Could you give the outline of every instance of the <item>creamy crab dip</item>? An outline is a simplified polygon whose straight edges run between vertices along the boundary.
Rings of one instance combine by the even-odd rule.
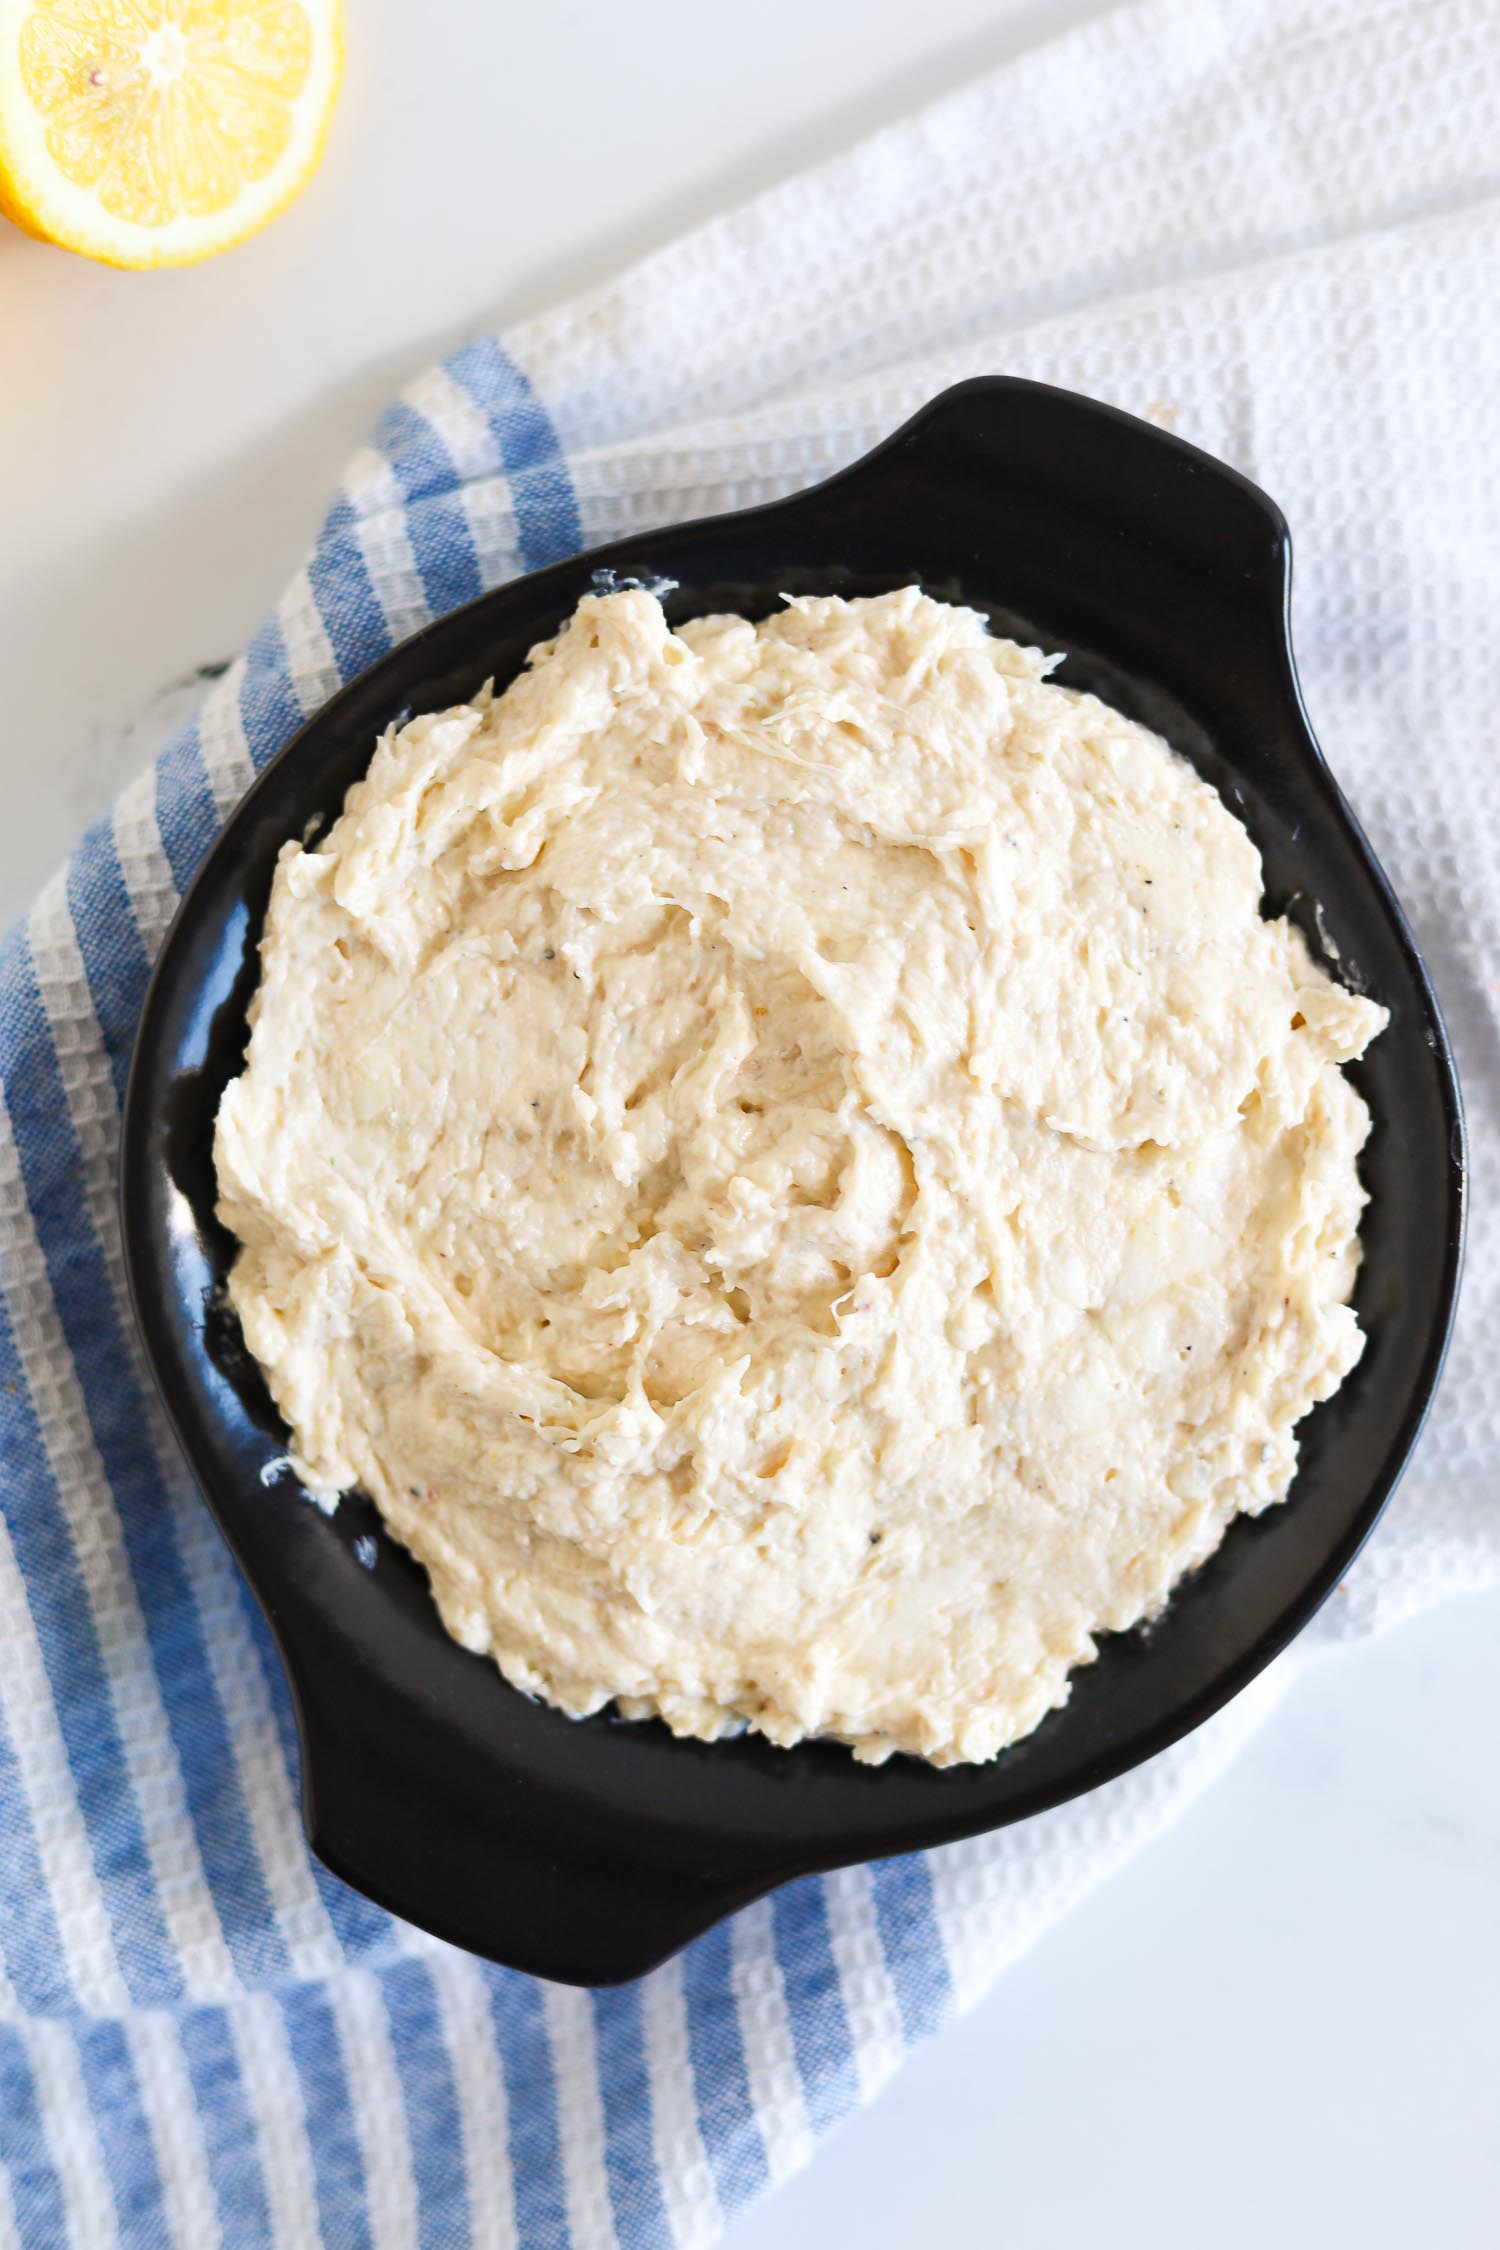
[[[872,600],[796,599],[763,624],[717,615],[673,629],[645,590],[589,596],[511,687],[389,734],[321,841],[285,847],[274,879],[245,1073],[224,1094],[215,1143],[222,1216],[241,1243],[229,1294],[293,1437],[297,1474],[323,1500],[358,1485],[426,1569],[447,1630],[518,1685],[580,1715],[608,1703],[708,1739],[750,1725],[780,1744],[833,1735],[874,1761],[899,1748],[941,1764],[988,1759],[1060,1702],[1100,1636],[1152,1615],[1240,1514],[1284,1500],[1297,1463],[1297,1422],[1341,1383],[1363,1345],[1352,1309],[1367,1111],[1340,1069],[1382,1028],[1384,1011],[1329,980],[1287,921],[1262,919],[1259,854],[1221,798],[1157,737],[1094,698],[1049,683],[1040,653],[991,636],[982,617],[907,589]]]

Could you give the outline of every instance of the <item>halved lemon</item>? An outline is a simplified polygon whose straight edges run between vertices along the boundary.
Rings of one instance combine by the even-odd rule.
[[[0,0],[0,211],[34,235],[116,266],[145,267],[190,263],[241,242],[275,216],[304,186],[319,162],[342,71],[341,0]]]

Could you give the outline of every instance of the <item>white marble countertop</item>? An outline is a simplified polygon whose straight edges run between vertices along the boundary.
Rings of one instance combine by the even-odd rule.
[[[177,275],[106,273],[0,229],[7,382],[0,438],[0,661],[6,688],[0,919],[8,925],[84,823],[113,796],[190,690],[162,691],[243,642],[310,538],[333,476],[399,378],[468,330],[536,308],[1047,33],[1101,10],[1098,0],[766,0],[747,17],[673,0],[560,0],[523,12],[480,0],[361,0],[352,10],[347,90],[323,174],[286,219],[238,254]],[[1097,2238],[1124,2250],[1490,2245],[1500,2204],[1500,1758],[1500,1599],[1486,1596],[1310,1668],[1232,1774],[1168,1837],[1081,1909],[733,2238],[746,2250],[895,2250],[941,2242],[947,2250],[1061,2250]]]

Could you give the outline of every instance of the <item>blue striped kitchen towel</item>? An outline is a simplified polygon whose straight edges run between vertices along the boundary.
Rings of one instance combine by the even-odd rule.
[[[515,332],[473,343],[413,382],[345,475],[307,566],[200,712],[80,847],[0,954],[0,2240],[36,2250],[148,2246],[699,2245],[785,2175],[929,2033],[1220,1770],[1278,1692],[1285,1666],[1181,1747],[1110,1789],[1002,1837],[794,1885],[632,1988],[588,1995],[480,1964],[376,1911],[312,1862],[299,1829],[289,1702],[270,1640],[176,1459],[143,1374],[122,1291],[112,1172],[121,1089],[148,967],[180,892],[249,779],[335,686],[427,618],[507,576],[634,527],[775,496],[849,459],[945,382],[993,366],[1077,386],[1172,423],[1278,492],[1300,532],[1299,636],[1312,706],[1434,962],[1471,1095],[1476,1188],[1470,1284],[1441,1407],[1399,1504],[1318,1639],[1358,1632],[1457,1586],[1500,1581],[1499,1434],[1486,1374],[1500,1361],[1500,1078],[1494,1063],[1500,872],[1494,829],[1462,814],[1487,789],[1469,713],[1493,706],[1500,471],[1463,433],[1500,426],[1493,279],[1500,257],[1500,79],[1488,0],[1148,0],[1038,51],[656,257],[612,288]]]

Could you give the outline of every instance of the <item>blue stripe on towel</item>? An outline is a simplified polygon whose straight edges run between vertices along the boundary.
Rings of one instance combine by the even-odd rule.
[[[422,1960],[407,1960],[380,1974],[404,2096],[417,2195],[418,2250],[460,2250],[473,2239],[464,2135],[452,2062],[430,1969]]]
[[[85,2022],[76,2033],[76,2045],[90,2109],[114,2200],[122,2245],[160,2241],[168,2232],[157,2158],[142,2103],[136,2070],[123,2029],[116,2020]]]
[[[653,2130],[653,2100],[645,2044],[640,1985],[632,1985],[592,1995],[598,2067],[604,2114],[606,2170],[617,2232],[622,2241],[669,2243],[671,2238],[656,2159]]]
[[[206,2007],[189,2010],[180,2021],[181,2046],[196,2104],[208,2168],[225,2241],[270,2242],[272,2231],[257,2131],[244,2088],[239,2058],[226,2014],[222,2008]]]
[[[462,500],[456,490],[453,466],[441,438],[431,425],[403,401],[397,401],[388,411],[375,433],[375,445],[388,459],[406,505],[406,531],[430,615],[438,616],[477,596],[483,585]]]
[[[480,408],[493,431],[513,497],[522,562],[529,571],[576,554],[584,544],[578,506],[566,459],[553,424],[537,392],[494,337],[476,341],[451,355],[444,366]]]
[[[107,1057],[117,1105],[123,1105],[136,1023],[148,981],[150,962],[138,928],[110,823],[101,821],[88,834],[67,864],[66,893],[75,931],[108,930],[109,942],[80,948],[91,999]]]
[[[488,1972],[492,2012],[506,2088],[509,2143],[519,2238],[525,2250],[571,2250],[563,2174],[555,2072],[539,1984],[509,1971]]]
[[[408,510],[407,522],[409,541],[430,614],[436,618],[476,598],[483,590],[483,581],[465,509],[457,495],[444,495],[427,499]]]
[[[769,2166],[753,2103],[735,1994],[731,1934],[723,1924],[696,1940],[683,1957],[683,1978],[691,2059],[701,2132],[721,2205],[727,2214],[762,2193],[770,2186]]]
[[[0,1932],[0,1953],[21,2004],[30,2014],[63,2015],[75,2001],[58,1926],[42,1864],[22,1772],[0,1704],[0,1893],[7,1901],[4,1930]]]
[[[23,2250],[59,2250],[68,2240],[66,2205],[29,2058],[17,2032],[0,2023],[0,2161],[5,2165],[14,2213]]]
[[[875,1908],[888,1971],[897,1999],[904,2035],[909,2044],[931,2034],[950,2017],[954,2003],[952,1980],[934,1903],[930,1863],[924,1853],[875,1863],[870,1871]]]
[[[279,620],[274,617],[267,619],[249,644],[244,677],[240,688],[239,701],[248,752],[258,774],[301,727],[305,716],[292,684],[289,658]]]
[[[816,2130],[825,2130],[857,2106],[859,2093],[857,2067],[829,1930],[826,1893],[822,1879],[813,1876],[777,1893],[771,1904],[776,1956],[783,1978],[794,2049],[810,2121]]]
[[[195,720],[177,734],[160,756],[156,771],[156,818],[163,851],[179,896],[187,889],[218,833],[220,822]]]
[[[336,2023],[326,1994],[316,1986],[302,1985],[288,1993],[281,2004],[287,2037],[301,2092],[323,2242],[336,2242],[342,2250],[372,2250],[366,2175]]]
[[[348,681],[369,667],[391,645],[387,623],[354,533],[355,513],[348,499],[339,499],[332,508],[317,547],[308,564],[309,587],[326,632],[340,679]]]

